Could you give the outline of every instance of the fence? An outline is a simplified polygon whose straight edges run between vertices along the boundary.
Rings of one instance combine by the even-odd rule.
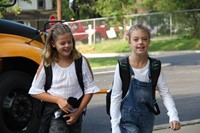
[[[88,29],[88,26],[91,26],[91,29],[95,29],[96,33],[100,33],[98,34],[93,34],[93,36],[91,36],[92,44],[101,43],[104,41],[117,38],[118,39],[122,39],[130,26],[134,24],[143,24],[147,26],[150,30],[152,35],[152,38],[165,37],[170,37],[170,38],[182,36],[191,34],[200,31],[200,9],[196,9],[192,10],[188,10],[178,11],[170,13],[155,13],[145,14],[129,15],[125,16],[121,22],[118,22],[118,25],[115,25],[116,21],[115,18],[100,18],[94,19],[82,20],[76,21],[82,23],[83,27],[87,29]],[[106,37],[103,36],[104,32],[106,32]],[[102,42],[99,41],[99,37],[100,38]],[[108,30],[102,30],[106,28]],[[88,35],[88,39],[90,39]],[[101,37],[98,36],[101,35]],[[89,31],[88,34],[90,33]],[[81,40],[76,40],[79,41]]]
[[[156,13],[144,14],[128,15],[124,16],[122,20],[116,20],[116,18],[99,18],[74,21],[76,22],[67,23],[71,28],[74,34],[76,41],[85,44],[93,44],[102,43],[105,41],[112,39],[122,39],[130,26],[134,24],[143,24],[145,25],[151,30],[152,38],[165,37],[178,37],[183,35],[194,34],[199,34],[200,37],[200,9],[195,9],[193,10],[187,10],[179,11],[168,13]]]

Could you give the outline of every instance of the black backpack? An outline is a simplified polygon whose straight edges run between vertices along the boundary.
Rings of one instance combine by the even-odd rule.
[[[150,73],[149,77],[152,81],[152,87],[153,91],[152,96],[154,103],[153,102],[154,107],[153,108],[150,104],[146,104],[146,105],[150,111],[151,111],[156,115],[160,114],[160,111],[157,103],[155,97],[155,92],[157,84],[157,81],[160,74],[161,66],[161,62],[159,60],[152,58],[149,57],[150,63]],[[119,60],[118,59],[120,75],[122,82],[122,97],[123,99],[128,90],[130,81],[130,68],[129,61],[128,57],[124,58],[123,58]],[[106,111],[109,116],[110,114],[110,109],[111,97],[112,89],[111,89],[107,92],[106,97]]]

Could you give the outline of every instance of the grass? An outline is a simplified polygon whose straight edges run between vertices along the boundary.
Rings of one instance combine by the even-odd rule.
[[[88,58],[89,61],[92,68],[100,67],[113,66],[117,64],[118,57],[112,57],[108,58]]]
[[[152,40],[150,45],[149,47],[149,51],[170,51],[189,50],[200,50],[200,39],[193,39],[183,38],[181,39],[156,40]],[[77,48],[81,53],[85,54],[92,53],[117,53],[130,52],[130,47],[129,47],[127,42],[123,40],[105,40],[107,41],[103,41],[101,44],[89,45],[78,45]],[[103,58],[89,59],[89,61],[91,65],[92,68],[96,67],[111,66],[116,65],[117,61],[118,58],[116,57],[114,58]]]
[[[187,50],[200,50],[200,39],[176,39],[172,40],[167,40],[157,41],[153,41],[149,48],[150,51],[172,51]]]
[[[126,42],[123,40],[108,40],[104,41],[102,43],[93,45],[83,45],[81,44],[77,46],[78,50],[82,53],[120,53],[130,51],[130,49],[127,43],[128,42]]]

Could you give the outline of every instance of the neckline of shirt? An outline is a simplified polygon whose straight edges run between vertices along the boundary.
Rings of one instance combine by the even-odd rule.
[[[148,60],[147,64],[142,68],[136,68],[131,66],[132,68],[133,69],[138,71],[142,71],[148,69],[150,61]]]
[[[55,63],[56,67],[58,67],[60,69],[67,69],[71,67],[74,63],[74,60],[70,65],[66,67],[62,67],[57,63]]]

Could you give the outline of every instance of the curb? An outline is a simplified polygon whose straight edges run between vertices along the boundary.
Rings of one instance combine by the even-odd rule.
[[[200,124],[200,119],[194,119],[196,120],[186,121],[181,122],[181,126],[184,127],[182,126],[187,126],[191,125]],[[169,128],[169,124],[161,124],[163,125],[158,125],[154,126],[154,131],[160,130],[167,129]]]

